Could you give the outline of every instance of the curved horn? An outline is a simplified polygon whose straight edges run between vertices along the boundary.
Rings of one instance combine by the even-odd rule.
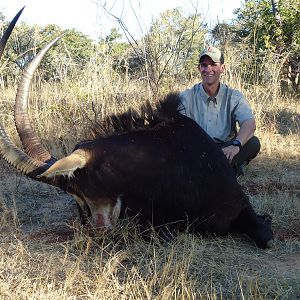
[[[62,188],[64,184],[65,178],[62,176],[53,178],[43,177],[37,176],[47,171],[52,165],[37,160],[30,157],[25,153],[14,145],[7,135],[4,129],[0,126],[0,151],[3,157],[8,163],[14,167],[19,171],[25,175],[29,177],[38,181],[42,181],[51,185],[56,186]]]
[[[14,145],[12,141],[10,140],[5,131],[1,126],[0,129],[0,150],[3,157],[8,163],[24,174],[27,175],[33,174],[37,169],[47,169],[50,167],[44,163],[30,157]]]
[[[15,25],[19,18],[25,7],[25,5],[16,15],[10,23],[8,27],[4,33],[1,39],[0,44],[0,59],[2,55],[8,39]]]
[[[60,187],[63,183],[64,179],[62,177],[54,178],[39,178],[36,176],[44,172],[54,163],[52,162],[47,163],[34,157],[31,157],[22,151],[14,145],[7,135],[3,127],[0,127],[0,152],[5,160],[11,165],[24,174],[36,180],[45,182],[52,185]],[[27,96],[30,83],[33,76],[33,73],[36,69],[42,58],[50,47],[60,38],[61,38],[63,34],[51,41],[43,50],[42,49],[25,71],[22,79],[20,85],[19,83],[18,91],[21,95],[20,97],[25,94],[25,100],[26,104],[25,106],[27,109]],[[29,127],[30,125],[28,121]]]
[[[28,66],[25,70],[18,87],[15,103],[15,108],[14,115],[16,128],[25,151],[29,156],[40,161],[45,162],[53,163],[57,160],[52,157],[50,153],[44,147],[41,143],[40,140],[35,132],[32,127],[28,115],[28,100],[29,88],[33,75],[35,71],[38,67],[42,59],[46,53],[65,33],[64,33],[59,36],[53,40],[40,51]]]

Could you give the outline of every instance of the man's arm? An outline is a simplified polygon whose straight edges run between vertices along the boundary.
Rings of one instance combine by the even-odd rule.
[[[253,137],[256,128],[256,124],[254,119],[248,119],[242,123],[239,131],[237,135],[236,139],[240,141],[242,146],[244,146],[251,137]],[[232,161],[233,157],[238,154],[240,150],[238,146],[236,146],[230,145],[230,146],[223,148],[223,152],[230,161]]]
[[[236,138],[237,139],[241,142],[242,146],[246,144],[249,140],[251,138],[254,136],[254,133],[256,129],[256,124],[254,119],[251,119],[247,120],[242,123],[239,131]]]

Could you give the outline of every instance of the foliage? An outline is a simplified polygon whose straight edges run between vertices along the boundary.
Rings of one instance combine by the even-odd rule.
[[[197,73],[196,66],[199,52],[203,45],[206,38],[207,28],[198,12],[188,13],[179,8],[162,12],[157,19],[153,21],[149,32],[139,40],[124,41],[116,28],[112,28],[110,34],[95,44],[86,36],[74,29],[69,30],[62,40],[57,43],[42,62],[38,75],[42,80],[60,80],[76,78],[81,78],[82,71],[94,64],[108,68],[106,73],[113,78],[120,76],[132,80],[138,80],[146,84],[150,90],[157,94],[162,86],[167,90],[174,89],[174,83],[193,78]],[[236,12],[236,19],[231,23],[218,23],[211,32],[212,42],[220,46],[225,52],[226,62],[232,63],[237,72],[251,84],[266,84],[277,80],[278,72],[274,73],[269,64],[275,61],[280,66],[280,77],[289,77],[295,90],[299,90],[300,58],[300,0],[279,0],[279,11],[282,22],[276,22],[273,14],[271,0],[247,0]],[[22,23],[17,25],[9,41],[1,65],[0,84],[15,82],[20,70],[24,68],[37,52],[51,39],[62,33],[62,29],[55,25],[39,26],[33,26]],[[0,20],[6,20],[0,11]],[[278,52],[278,43],[283,47]],[[0,32],[6,27],[1,24]],[[230,58],[226,53],[234,53]],[[287,63],[282,62],[287,58]]]
[[[109,59],[111,62],[111,66],[114,70],[119,72],[122,73],[126,71],[127,67],[127,60],[128,56],[129,44],[123,41],[121,41],[122,35],[117,29],[118,28],[112,28],[110,34],[105,37],[105,39],[101,39],[98,45],[98,51],[100,50],[101,55],[104,60],[106,56],[110,58]]]
[[[201,16],[197,13],[189,14],[184,13],[182,9],[177,8],[161,13],[157,19],[153,21],[149,32],[139,40],[134,40],[132,36],[128,34],[132,39],[125,43],[119,41],[120,36],[116,29],[112,29],[111,33],[100,43],[103,47],[105,45],[107,52],[113,60],[113,68],[121,75],[131,79],[146,80],[146,84],[150,87],[151,91],[157,94],[162,83],[174,78],[191,77],[192,70],[196,70],[195,66],[197,63],[199,51],[203,44],[206,31],[202,22]]]
[[[43,79],[47,80],[59,78],[61,80],[71,76],[77,77],[84,67],[85,68],[91,57],[94,49],[92,40],[80,32],[74,29],[72,29],[67,31],[63,38],[56,46],[51,49],[52,50],[43,61],[43,65],[41,65],[41,69],[46,71],[43,75]],[[41,35],[43,39],[42,47],[48,42],[63,32],[57,25],[48,25],[41,30]]]
[[[30,25],[22,23],[16,26],[11,37],[8,41],[3,61],[1,64],[1,81],[7,83],[10,81],[15,81],[17,74],[26,67],[38,51],[42,48],[55,37],[63,33],[62,29],[55,25],[48,25],[44,27],[36,25]],[[73,76],[75,69],[80,70],[85,67],[92,54],[93,48],[92,40],[74,29],[67,31],[62,41],[58,42],[49,52],[45,59],[42,62],[39,74],[42,79],[47,80],[61,79],[67,76]],[[7,22],[4,27],[6,28]]]
[[[287,67],[282,69],[282,75],[285,77],[289,76],[289,78],[292,82],[295,90],[299,89],[299,82],[297,82],[297,76],[299,76],[300,70],[300,57],[299,53],[300,49],[300,29],[299,25],[300,21],[300,4],[299,0],[280,0],[278,8],[282,22],[280,26],[276,22],[273,13],[271,0],[249,0],[236,11],[237,18],[236,21],[236,25],[239,29],[237,33],[239,37],[246,39],[247,43],[251,45],[255,52],[258,56],[255,55],[256,61],[259,62],[263,61],[264,57],[264,53],[271,52],[279,54],[282,57],[288,55]],[[277,45],[281,44],[279,48]]]
[[[237,34],[238,29],[236,28],[238,27],[233,24],[229,24],[224,22],[223,23],[219,23],[211,30],[211,34],[212,40],[216,42],[222,46],[224,49],[228,45],[236,43],[240,43],[242,41],[240,37]]]
[[[4,14],[0,11],[0,19],[1,25],[0,30],[2,31],[2,28],[3,30],[5,23],[4,25],[5,19],[5,18]],[[1,33],[2,36],[2,32]]]
[[[11,80],[15,81],[15,78],[19,71],[24,69],[24,68],[32,59],[35,53],[34,50],[37,44],[38,32],[39,28],[36,26],[30,26],[22,22],[20,26],[16,26],[9,40],[8,40],[1,64],[1,81],[7,83],[11,81]],[[5,21],[3,30],[5,30],[9,23]]]
[[[166,76],[184,76],[189,75],[189,73],[197,63],[199,52],[199,48],[201,49],[203,44],[206,31],[204,28],[200,14],[196,13],[188,14],[184,14],[183,10],[176,8],[177,9],[168,10],[163,13],[154,21],[148,34],[144,37],[146,64],[147,73],[152,83],[154,88],[157,88],[162,79]]]

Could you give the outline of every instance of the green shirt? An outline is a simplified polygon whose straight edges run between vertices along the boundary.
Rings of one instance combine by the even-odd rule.
[[[218,93],[215,98],[213,97],[209,97],[205,91],[201,83],[198,83],[191,88],[180,93],[180,95],[182,106],[182,113],[194,120],[213,138],[220,141],[228,141],[236,136],[236,122],[238,122],[240,126],[245,121],[249,119],[254,119],[252,110],[242,93],[240,91],[230,88],[226,84],[221,84]]]

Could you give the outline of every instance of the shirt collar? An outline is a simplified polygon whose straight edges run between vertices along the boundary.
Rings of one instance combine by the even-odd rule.
[[[220,103],[223,97],[226,85],[221,83],[220,82],[220,87],[218,92],[216,96],[214,97],[210,97],[205,91],[202,84],[201,82],[200,87],[200,94],[202,98],[207,104],[209,101],[213,101],[214,98],[216,100],[214,101],[216,104]]]

